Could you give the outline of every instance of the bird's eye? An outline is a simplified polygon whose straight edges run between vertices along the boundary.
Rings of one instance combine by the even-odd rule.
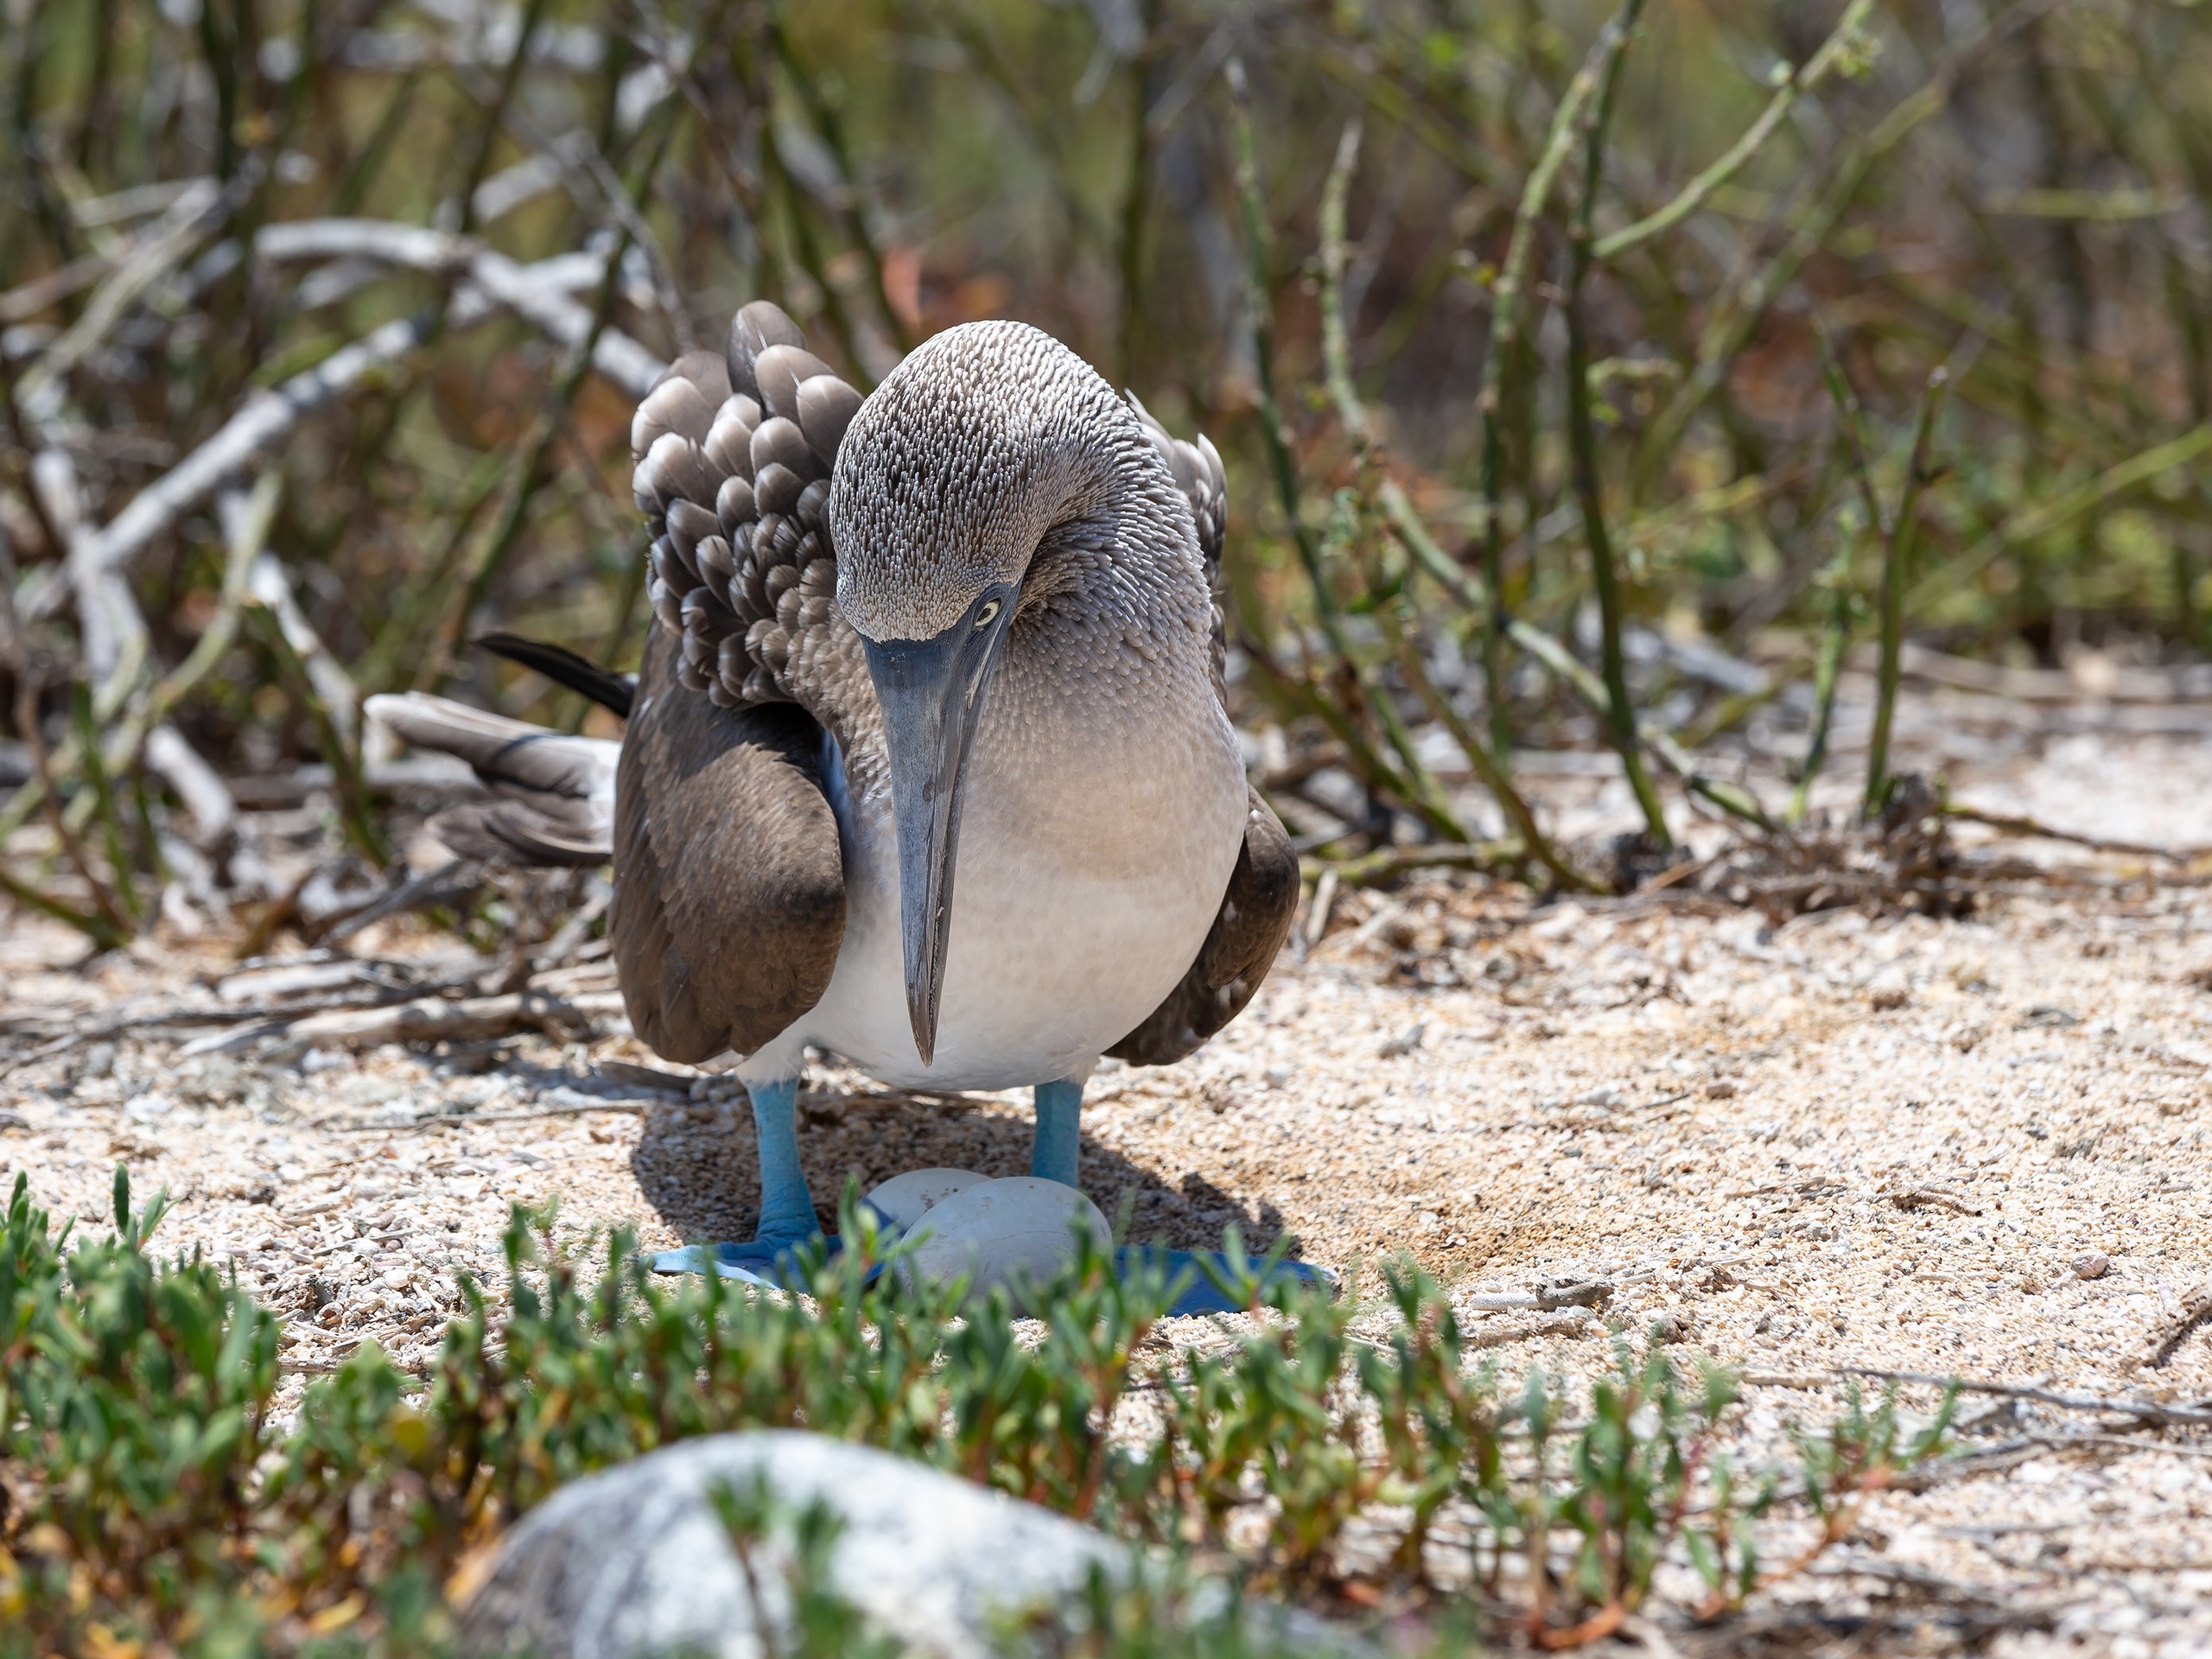
[[[995,598],[985,601],[978,609],[975,616],[974,626],[979,629],[987,626],[995,619],[1001,609],[1001,601]]]

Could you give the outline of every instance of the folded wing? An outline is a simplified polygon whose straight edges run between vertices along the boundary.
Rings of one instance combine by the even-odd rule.
[[[745,1055],[786,1029],[826,991],[842,938],[845,898],[837,826],[823,788],[821,732],[809,715],[786,702],[721,708],[676,683],[677,640],[658,630],[648,645],[635,711],[622,747],[613,837],[615,889],[610,924],[613,957],[634,1031],[664,1058],[693,1065],[730,1051]]]

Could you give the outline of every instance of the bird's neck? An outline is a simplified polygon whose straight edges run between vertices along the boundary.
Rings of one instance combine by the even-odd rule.
[[[1021,825],[1046,844],[1079,845],[1099,868],[1140,864],[1180,842],[1184,817],[1195,810],[1210,822],[1224,789],[1242,801],[1242,763],[1212,679],[1211,597],[1182,501],[1151,493],[1141,480],[1058,526],[1040,545],[996,670],[971,758],[968,811],[976,830],[993,821],[1007,834]]]
[[[1211,683],[1213,601],[1185,502],[1140,434],[1128,440],[1106,445],[1070,479],[1062,506],[1042,532],[1027,572],[999,673],[1015,677],[1040,696],[1061,692],[1090,702],[1145,701],[1167,682],[1192,673]]]

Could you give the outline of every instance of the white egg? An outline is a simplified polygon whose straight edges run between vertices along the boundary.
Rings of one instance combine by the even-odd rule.
[[[1019,1292],[1020,1281],[1047,1280],[1075,1256],[1074,1225],[1080,1220],[1103,1244],[1112,1232],[1098,1206],[1078,1190],[1041,1178],[1022,1177],[979,1181],[937,1203],[917,1230],[920,1236],[911,1259],[912,1270],[927,1281],[942,1283],[970,1274],[972,1294],[979,1296],[1002,1284]]]
[[[877,1185],[867,1194],[863,1202],[884,1220],[903,1231],[911,1230],[925,1213],[952,1195],[988,1179],[972,1171],[946,1167],[932,1167],[906,1172]]]

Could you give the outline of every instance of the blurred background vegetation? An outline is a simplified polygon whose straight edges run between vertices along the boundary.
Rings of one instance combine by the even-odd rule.
[[[1852,803],[1887,798],[1889,709],[1910,639],[1926,661],[2125,675],[2196,658],[2212,593],[2212,36],[2203,8],[2171,0],[6,0],[0,18],[0,885],[104,943],[260,904],[255,934],[312,907],[311,872],[283,852],[315,833],[344,841],[363,893],[385,879],[388,794],[440,782],[387,754],[357,712],[370,691],[431,687],[555,725],[585,722],[578,700],[467,649],[497,626],[632,664],[646,619],[627,416],[660,359],[719,338],[742,301],[775,298],[864,386],[929,332],[979,317],[1023,317],[1062,337],[1179,430],[1206,429],[1230,459],[1235,692],[1262,782],[1319,857],[1506,866],[1556,883],[1633,880],[1637,868],[1556,855],[1513,779],[1526,752],[1612,747],[1654,851],[1703,817],[1766,835],[1806,810],[1808,763],[1849,748]],[[1838,720],[1839,676],[1871,663],[1872,708]]]

